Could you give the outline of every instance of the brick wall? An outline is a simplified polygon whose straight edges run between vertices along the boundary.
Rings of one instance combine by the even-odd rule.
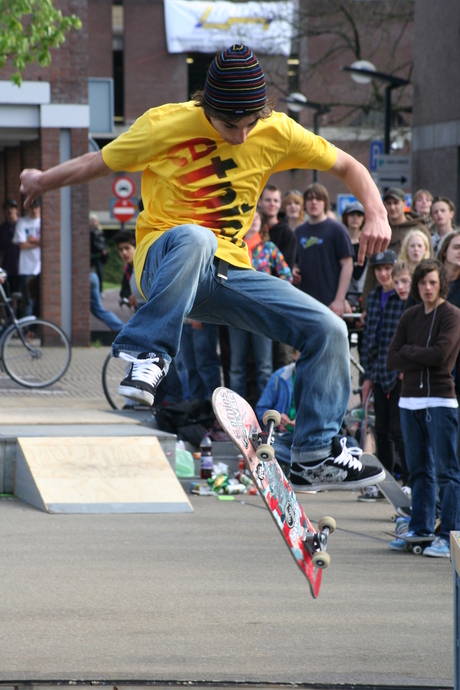
[[[187,99],[188,90],[186,56],[181,54],[167,54],[164,15],[164,8],[162,0],[132,0],[128,6],[125,2],[125,56],[125,121],[130,124],[149,108],[171,102],[179,102]]]
[[[88,62],[88,15],[87,0],[59,0],[54,4],[65,14],[75,13],[84,22],[80,31],[72,30],[66,37],[66,41],[57,49],[52,49],[52,59],[50,67],[42,68],[35,64],[28,66],[23,75],[24,80],[41,80],[51,82],[51,102],[63,104],[84,104],[88,103],[87,90]],[[74,344],[89,344],[89,252],[88,221],[89,203],[87,186],[72,188],[72,340]],[[42,316],[62,325],[61,303],[60,230],[61,225],[60,190],[47,193],[42,200],[42,253],[41,302]],[[60,163],[60,134],[58,129],[41,129],[37,141],[23,141],[20,146],[8,147],[0,154],[0,200],[3,204],[5,196],[11,196],[19,201],[19,175],[22,168],[33,167],[45,170]],[[72,158],[88,152],[88,131],[84,129],[71,130]],[[8,67],[2,70],[2,78],[7,79],[13,70]],[[110,36],[109,62],[111,66],[111,40]]]
[[[72,342],[76,345],[89,345],[90,301],[89,271],[90,261],[89,222],[88,214],[89,204],[89,194],[88,185],[81,185],[72,187]],[[79,156],[87,150],[87,140],[88,134],[86,129],[72,129],[71,134],[71,145],[72,157]]]
[[[44,317],[61,325],[61,295],[60,262],[60,228],[61,224],[60,211],[60,190],[54,190],[44,195],[42,199],[42,237],[41,250],[42,259],[41,286],[41,312]],[[41,129],[41,164],[44,170],[59,164],[60,156],[60,144],[59,129]]]
[[[112,14],[112,0],[90,0],[88,4],[88,30],[89,34],[88,47],[89,64],[88,65],[88,76],[100,78],[112,76],[113,63],[112,56],[112,34],[111,30]]]

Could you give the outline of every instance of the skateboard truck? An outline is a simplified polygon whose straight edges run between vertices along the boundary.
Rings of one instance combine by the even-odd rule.
[[[329,566],[330,562],[330,557],[326,550],[327,546],[328,536],[334,532],[336,528],[336,523],[333,518],[325,516],[319,520],[317,533],[306,531],[302,538],[303,543],[310,553],[314,565],[319,569],[323,569]]]
[[[273,460],[275,455],[273,446],[274,438],[274,431],[275,427],[279,426],[281,419],[281,415],[275,410],[267,410],[263,416],[263,422],[266,430],[253,433],[251,438],[252,444],[256,452],[256,455],[259,460],[266,462]]]

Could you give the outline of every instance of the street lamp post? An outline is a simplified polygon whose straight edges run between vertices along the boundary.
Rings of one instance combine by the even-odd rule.
[[[319,132],[319,118],[330,111],[329,107],[315,102],[309,101],[302,93],[292,93],[284,100],[288,105],[288,109],[296,113],[300,112],[305,108],[309,108],[314,110],[313,119],[313,131],[316,136]],[[313,169],[313,181],[317,183],[318,175],[318,171]]]
[[[405,79],[377,71],[368,67],[364,67],[356,63],[347,67],[343,67],[342,70],[349,72],[353,75],[359,75],[361,78],[359,83],[368,83],[374,79],[389,83],[385,88],[384,113],[384,153],[389,155],[390,151],[391,115],[391,98],[393,89],[408,85],[410,82]]]

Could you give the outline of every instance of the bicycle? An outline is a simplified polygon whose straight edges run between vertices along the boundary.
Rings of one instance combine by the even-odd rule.
[[[118,393],[118,388],[121,382],[126,376],[129,366],[126,361],[120,358],[113,357],[109,354],[104,363],[102,371],[102,385],[105,396],[112,409],[119,410],[123,409],[127,402],[126,398]],[[129,303],[129,300],[125,297],[119,299],[119,306],[133,309]]]
[[[102,384],[105,396],[111,407],[116,410],[121,410],[126,404],[126,398],[118,393],[118,388],[121,382],[126,376],[128,363],[124,360],[117,357],[113,357],[109,354],[104,363],[102,371]]]
[[[18,319],[12,305],[13,299],[7,296],[3,284],[7,276],[6,272],[0,269],[0,305],[6,313],[5,321],[0,325],[0,368],[14,381],[24,387],[37,389],[44,388],[58,381],[65,373],[69,367],[71,356],[71,347],[67,337],[61,329],[50,321],[32,316],[28,316]]]

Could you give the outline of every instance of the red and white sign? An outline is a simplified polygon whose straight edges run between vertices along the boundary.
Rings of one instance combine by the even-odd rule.
[[[120,176],[114,181],[112,189],[114,194],[120,199],[128,199],[134,194],[135,188],[134,182],[129,178],[124,176]]]
[[[136,207],[132,202],[127,199],[121,199],[115,203],[113,209],[113,214],[116,219],[122,223],[125,223],[132,219],[136,212]]]

